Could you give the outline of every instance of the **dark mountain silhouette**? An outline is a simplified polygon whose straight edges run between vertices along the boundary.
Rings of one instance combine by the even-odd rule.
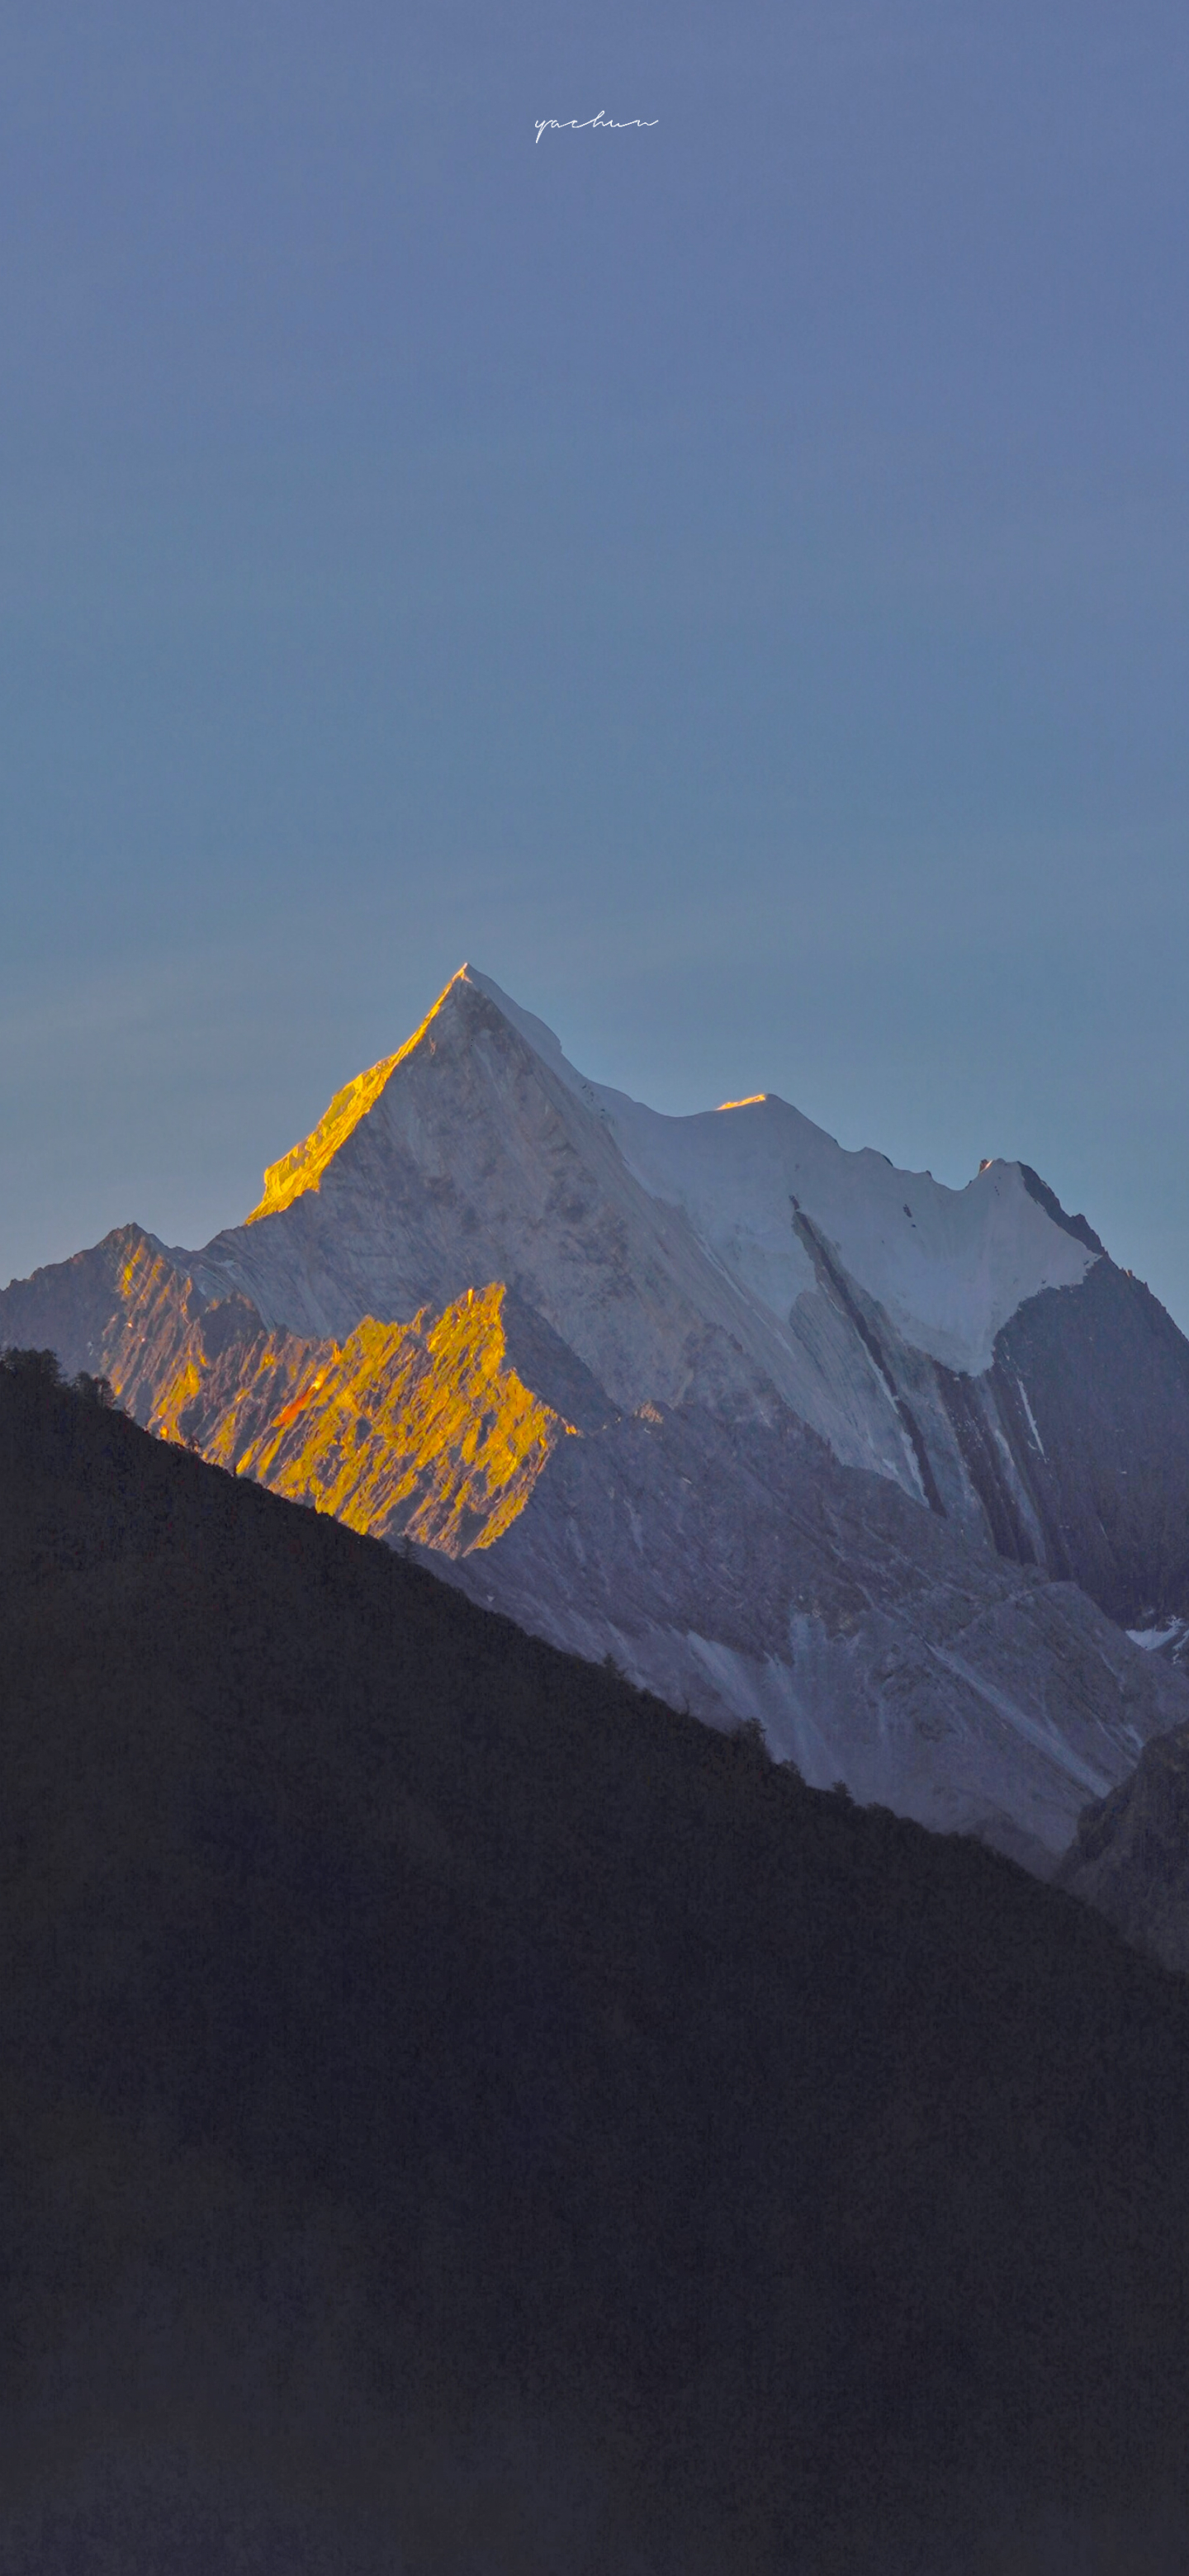
[[[806,1787],[747,1734],[719,1734],[511,1627],[381,1545],[162,1442],[34,1369],[0,1375],[0,2225],[3,2259],[0,2563],[7,2576],[274,2576],[829,2576],[1182,2566],[1189,2359],[1184,2331],[1189,2163],[1189,1987],[1129,1950],[1104,1920],[985,1848]]]

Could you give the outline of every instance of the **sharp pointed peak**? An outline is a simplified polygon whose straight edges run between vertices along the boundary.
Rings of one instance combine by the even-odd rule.
[[[455,988],[462,986],[480,995],[491,1004],[543,1062],[571,1089],[580,1089],[582,1079],[566,1057],[555,1033],[545,1022],[519,1004],[491,977],[467,961],[459,969],[441,998],[443,1003]]]
[[[474,996],[499,1015],[559,1077],[575,1088],[580,1080],[565,1058],[555,1034],[533,1015],[521,1009],[494,980],[466,960],[451,977],[413,1033],[396,1051],[352,1078],[335,1094],[315,1129],[264,1172],[262,1197],[245,1221],[251,1225],[286,1208],[297,1198],[320,1185],[322,1175],[375,1104],[398,1066],[412,1055],[430,1035],[437,1020]]]

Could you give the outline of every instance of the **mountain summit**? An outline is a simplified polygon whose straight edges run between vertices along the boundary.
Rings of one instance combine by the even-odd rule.
[[[0,1339],[53,1344],[68,1367],[102,1368],[142,1422],[379,1535],[423,1542],[468,1590],[560,1643],[602,1657],[718,1724],[753,1718],[808,1774],[937,1824],[976,1825],[1034,1855],[1063,1848],[1082,1804],[1123,1777],[1149,1736],[1189,1714],[1186,1683],[1121,1632],[1189,1606],[1189,1347],[1160,1307],[1026,1164],[992,1160],[959,1192],[838,1143],[771,1093],[684,1118],[665,1117],[574,1070],[551,1031],[472,966],[461,968],[407,1044],[344,1087],[310,1136],[269,1169],[251,1217],[191,1254],[132,1228],[0,1295]]]
[[[311,1135],[266,1171],[262,1199],[246,1223],[265,1230],[249,1247],[241,1227],[211,1245],[289,1328],[349,1329],[361,1319],[348,1239],[361,1222],[373,1262],[386,1238],[394,1268],[384,1305],[457,1292],[455,1234],[481,1223],[507,1277],[527,1263],[543,1309],[562,1331],[574,1322],[572,1260],[622,1298],[621,1253],[631,1274],[649,1256],[657,1268],[649,1303],[669,1273],[659,1308],[677,1330],[689,1298],[758,1353],[842,1454],[855,1443],[844,1422],[863,1390],[842,1401],[824,1359],[820,1328],[797,1309],[824,1287],[823,1253],[884,1310],[907,1342],[954,1369],[988,1368],[996,1334],[1029,1296],[1080,1282],[1103,1247],[1021,1164],[987,1163],[964,1192],[900,1171],[874,1152],[851,1153],[770,1093],[687,1118],[667,1118],[575,1071],[551,1032],[470,965],[461,968],[406,1046],[343,1088]],[[587,1319],[591,1364],[624,1379],[624,1401],[644,1368],[652,1396],[659,1355],[608,1343],[608,1318],[595,1307]],[[319,1245],[323,1307],[310,1311],[311,1279],[291,1290],[289,1246],[298,1233]],[[417,1242],[393,1196],[406,1180],[439,1202],[432,1230],[420,1204]],[[886,1424],[878,1415],[856,1463],[888,1466]],[[682,1361],[674,1350],[669,1363],[683,1393]]]

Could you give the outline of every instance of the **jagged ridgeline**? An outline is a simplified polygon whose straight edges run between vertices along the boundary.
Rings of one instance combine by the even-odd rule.
[[[810,1778],[938,1826],[975,1828],[1047,1869],[1070,1841],[1082,1805],[1120,1784],[1151,1737],[1189,1718],[1189,1683],[1125,1634],[1189,1612],[1189,1346],[1157,1303],[1025,1164],[989,1160],[963,1191],[846,1150],[772,1094],[688,1118],[665,1118],[574,1071],[551,1033],[474,969],[463,968],[407,1045],[344,1088],[311,1136],[271,1168],[254,1214],[195,1253],[167,1247],[136,1225],[0,1294],[0,1342],[52,1345],[67,1369],[107,1374],[134,1418],[364,1532],[427,1546],[458,1585],[560,1645],[601,1660],[719,1726],[749,1719]]]
[[[1189,2196],[1189,1987],[1127,1949],[1107,1923],[985,1848],[807,1788],[748,1735],[721,1735],[491,1615],[385,1547],[162,1442],[34,1369],[0,1374],[0,2304],[0,2561],[8,2576],[293,2569],[297,2576],[828,2575],[1173,2568],[1183,2532],[1189,2369],[1184,2327]]]

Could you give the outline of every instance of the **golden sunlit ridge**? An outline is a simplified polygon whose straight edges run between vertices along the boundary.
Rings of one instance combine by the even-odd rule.
[[[353,1078],[334,1097],[313,1131],[264,1172],[262,1198],[244,1221],[250,1225],[289,1206],[295,1199],[319,1186],[325,1170],[378,1100],[393,1072],[418,1046],[459,976],[453,976],[411,1037],[393,1054]]]
[[[389,1539],[406,1535],[455,1556],[493,1544],[521,1512],[555,1445],[575,1428],[527,1387],[509,1361],[502,1282],[468,1291],[436,1316],[425,1310],[406,1325],[367,1318],[340,1344],[263,1331],[205,1355],[216,1307],[203,1310],[154,1406],[149,1426],[157,1435],[197,1446],[211,1462],[248,1475],[280,1494],[330,1513],[358,1531]]]

